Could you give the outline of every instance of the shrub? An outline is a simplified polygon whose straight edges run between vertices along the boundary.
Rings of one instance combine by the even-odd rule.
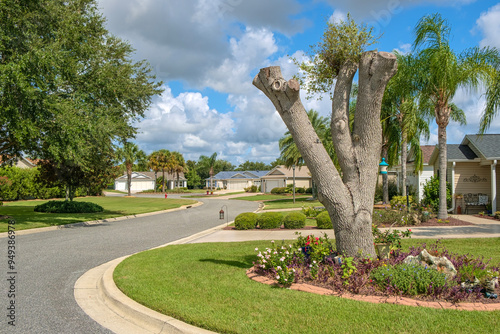
[[[300,188],[296,188],[296,193],[300,194],[304,194],[306,191],[305,187],[298,187]]]
[[[398,188],[395,180],[389,180],[388,183],[388,196],[390,200],[393,197],[398,195]],[[384,201],[383,200],[383,183],[381,182],[377,185],[375,193],[375,203]]]
[[[245,193],[246,192],[250,192],[253,193],[257,192],[257,188],[258,189],[256,185],[252,185],[252,186],[244,188]]]
[[[432,207],[434,212],[437,212],[439,208],[439,178],[436,176],[432,176],[425,184],[423,189],[424,189],[422,204],[426,206],[429,205]],[[451,186],[449,182],[447,182],[447,206],[449,207],[451,204]]]
[[[496,211],[494,214],[494,215],[496,219],[500,219],[500,211]]]
[[[315,217],[320,213],[324,211],[324,209],[320,208],[309,207],[303,206],[301,210],[302,213],[308,217]]]
[[[313,190],[310,186],[309,189],[308,187],[305,191],[306,194],[312,194]]]
[[[328,212],[327,211],[323,211],[316,217],[317,227],[320,229],[333,229],[333,223],[332,225],[331,219]]]
[[[275,187],[277,188],[273,188],[271,191],[272,194],[284,194],[288,193],[288,189],[290,188],[284,187]]]
[[[305,226],[306,216],[303,214],[299,212],[292,212],[285,216],[285,217],[283,221],[284,227],[287,229],[299,229],[304,227]]]
[[[258,215],[256,222],[257,225],[262,229],[270,229],[277,228],[281,227],[281,223],[283,218],[281,214],[277,212],[268,212]]]
[[[405,196],[394,196],[390,201],[391,206],[393,209],[404,208],[407,206],[407,197]],[[409,195],[408,198],[410,204],[411,206],[414,202],[414,200],[413,196]]]
[[[253,229],[257,226],[256,225],[257,214],[249,212],[245,213],[242,213],[238,215],[235,219],[235,226],[237,230],[242,230]]]
[[[99,205],[94,203],[88,202],[66,201],[50,201],[40,205],[35,206],[34,211],[36,212],[59,213],[90,213],[101,212],[105,210]]]
[[[394,289],[399,292],[401,292],[405,295],[432,294],[435,290],[443,287],[447,284],[446,275],[434,269],[418,266],[406,264],[400,264],[395,266],[382,266],[371,272],[371,277],[379,286],[383,290]]]

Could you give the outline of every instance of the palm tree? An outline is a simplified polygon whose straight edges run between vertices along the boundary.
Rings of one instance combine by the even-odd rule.
[[[177,180],[177,184],[179,184],[180,173],[183,172],[185,173],[187,170],[186,164],[184,159],[181,153],[174,151],[172,153],[171,151],[172,165],[172,170],[175,174],[176,172]]]
[[[500,58],[496,64],[490,80],[487,85],[486,98],[486,107],[481,119],[479,133],[482,134],[487,130],[497,112],[500,108]]]
[[[439,13],[423,17],[417,24],[415,31],[415,40],[413,46],[414,50],[420,47],[425,46],[419,53],[418,86],[420,93],[420,99],[430,101],[433,106],[435,119],[438,126],[439,170],[439,205],[438,218],[443,219],[447,217],[446,187],[447,163],[447,136],[446,129],[450,119],[465,124],[465,114],[451,102],[458,88],[462,87],[469,88],[477,88],[481,82],[488,82],[493,72],[491,64],[498,58],[498,52],[494,49],[485,48],[481,49],[477,48],[470,49],[457,56],[449,46],[449,37],[451,29],[447,21]]]
[[[162,192],[165,192],[165,185],[166,181],[165,176],[165,171],[168,170],[170,162],[170,161],[171,152],[165,149],[162,149],[156,152],[156,153],[158,164],[159,167],[162,172]]]
[[[335,157],[333,145],[331,137],[330,125],[329,119],[325,117],[321,117],[317,111],[312,109],[307,112],[310,121],[318,136],[329,153],[329,154],[335,161]],[[304,165],[304,162],[300,153],[289,131],[287,131],[284,136],[279,141],[280,155],[279,159],[283,161],[285,166],[289,168],[293,165]]]
[[[148,156],[148,166],[151,170],[155,172],[155,193],[156,191],[157,178],[157,174],[160,170],[160,166],[159,157],[158,151],[155,151]]]
[[[395,76],[391,79],[385,91],[382,109],[382,117],[387,121],[383,129],[384,142],[383,149],[384,157],[391,165],[400,159],[402,171],[401,184],[402,195],[406,197],[406,181],[407,171],[406,166],[408,151],[408,143],[416,154],[420,153],[420,137],[429,138],[429,128],[427,119],[430,114],[430,107],[426,100],[422,101],[417,101],[417,87],[413,77],[416,73],[416,59],[412,54],[405,55],[395,52],[398,62],[398,71]],[[422,160],[419,164],[415,164],[415,171],[422,170]],[[384,201],[388,200],[388,196],[384,196]],[[384,183],[384,189],[388,188]],[[385,177],[383,182],[387,182]]]
[[[146,158],[145,153],[141,150],[140,150],[136,144],[129,142],[124,142],[123,146],[115,151],[116,158],[123,163],[126,169],[127,176],[127,180],[128,196],[131,196],[131,180],[132,168],[135,162],[140,162]]]
[[[210,188],[212,192],[213,190],[213,183],[214,167],[217,160],[217,154],[215,151],[210,157],[208,160],[208,164],[210,167],[209,171],[210,179]]]

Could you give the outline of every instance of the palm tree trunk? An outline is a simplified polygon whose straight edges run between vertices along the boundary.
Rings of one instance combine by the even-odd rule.
[[[128,192],[128,196],[131,196],[131,180],[132,168],[132,164],[128,164],[126,165],[127,173],[127,182]]]
[[[446,186],[447,164],[447,139],[446,126],[438,125],[438,135],[439,157],[439,202],[438,219],[445,219],[448,217],[447,212],[447,190]]]
[[[406,191],[407,175],[407,167],[406,163],[407,157],[407,142],[406,133],[402,133],[401,153],[401,157],[402,177],[402,196],[406,196],[407,195]]]
[[[162,191],[164,194],[165,190],[165,170],[166,169],[162,168],[162,175],[163,179],[162,182],[163,182],[162,187]]]

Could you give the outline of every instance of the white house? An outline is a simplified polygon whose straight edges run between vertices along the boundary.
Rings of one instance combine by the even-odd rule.
[[[233,190],[242,190],[253,185],[259,187],[261,184],[261,177],[267,174],[269,171],[223,171],[218,173],[211,178],[206,178],[206,187],[210,189],[210,181],[212,181],[212,188],[217,189],[217,188]]]
[[[292,168],[287,168],[284,166],[277,166],[270,171],[264,176],[261,179],[261,191],[267,193],[271,192],[272,189],[278,187],[285,187],[289,184],[292,184],[294,179],[294,172]],[[296,166],[295,171],[295,183],[296,187],[303,187],[308,188],[312,187],[312,177],[307,166]]]
[[[421,201],[423,198],[423,191],[424,186],[431,178],[434,174],[434,166],[429,163],[433,152],[435,148],[435,145],[426,145],[420,146],[421,152],[422,150],[423,169],[422,171],[415,172],[415,154],[412,152],[409,153],[407,161],[407,184],[413,186],[416,191],[417,195],[417,201]]]
[[[131,192],[139,192],[147,190],[151,190],[155,189],[155,172],[132,172],[131,187]],[[187,181],[183,173],[179,173],[179,180],[177,180],[177,175],[175,174],[165,173],[166,183],[166,188],[171,189],[183,187],[187,187]],[[116,179],[115,180],[115,190],[128,191],[127,184],[127,177],[126,172],[125,174]],[[161,172],[157,173],[157,177],[163,176]]]

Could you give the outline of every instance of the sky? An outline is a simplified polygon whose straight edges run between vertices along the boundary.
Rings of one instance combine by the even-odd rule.
[[[372,47],[384,51],[410,52],[414,37],[414,28],[421,17],[439,12],[452,26],[450,44],[455,52],[459,53],[471,47],[500,47],[500,2],[485,0],[285,0],[98,0],[98,7],[107,20],[107,28],[113,34],[129,42],[135,49],[134,60],[147,59],[158,80],[163,81],[164,92],[155,98],[145,117],[135,124],[139,130],[134,142],[148,154],[161,148],[181,152],[187,160],[197,160],[200,155],[210,155],[216,152],[219,159],[227,160],[236,166],[248,160],[270,163],[279,156],[278,140],[283,136],[287,129],[270,100],[251,84],[260,67],[280,66],[286,81],[299,71],[290,56],[304,62],[310,53],[310,46],[319,43],[328,21],[343,20],[349,12],[357,23],[364,23],[373,28],[376,35],[382,34],[379,43]],[[467,115],[466,127],[450,121],[447,131],[449,145],[460,143],[466,134],[477,133],[485,103],[484,90],[472,91],[459,88],[453,100]],[[305,91],[301,90],[302,101],[307,110],[314,109],[324,116],[331,114],[331,104],[328,97],[306,99]],[[420,142],[424,145],[437,145],[437,127],[432,120],[430,140]],[[491,126],[487,133],[500,133],[500,111]]]

